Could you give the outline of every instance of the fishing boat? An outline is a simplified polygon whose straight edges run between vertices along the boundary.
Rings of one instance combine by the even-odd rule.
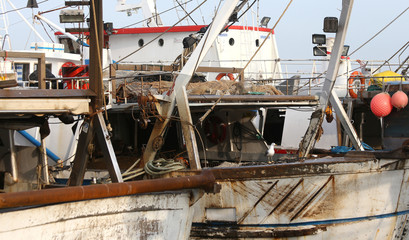
[[[17,236],[39,238],[120,238],[211,239],[229,238],[233,239],[270,238],[285,239],[328,239],[337,238],[360,239],[406,239],[408,207],[407,180],[407,136],[403,120],[408,108],[394,109],[388,104],[389,115],[372,110],[382,121],[372,115],[369,104],[381,92],[397,92],[400,88],[406,97],[405,76],[380,76],[381,88],[370,92],[365,85],[352,90],[360,96],[348,99],[361,121],[354,121],[355,127],[363,134],[357,135],[348,115],[334,90],[353,0],[343,0],[339,19],[332,30],[336,35],[320,96],[289,94],[287,90],[295,86],[286,80],[274,89],[282,89],[285,94],[263,95],[248,90],[242,67],[235,70],[243,78],[236,83],[229,80],[228,90],[237,89],[241,94],[205,94],[195,95],[186,87],[195,72],[230,72],[234,69],[205,68],[199,64],[228,22],[230,16],[237,8],[239,0],[230,0],[225,2],[209,27],[169,86],[159,81],[156,95],[144,90],[143,83],[151,91],[153,87],[139,78],[135,104],[126,92],[124,96],[129,102],[113,105],[104,118],[101,110],[104,106],[104,95],[101,85],[102,79],[101,48],[91,49],[90,67],[90,90],[72,89],[65,101],[69,102],[75,97],[91,101],[91,108],[69,113],[87,115],[81,128],[78,146],[68,182],[69,187],[47,184],[47,189],[28,192],[13,192],[0,194],[1,219],[7,227],[0,231],[0,237]],[[263,119],[263,109],[272,108],[276,114],[282,109],[303,111],[307,108],[312,114],[300,121],[309,122],[301,139],[292,139],[300,144],[295,153],[274,145],[274,136],[267,140],[267,132],[273,129],[265,125],[266,120],[254,124],[254,118]],[[336,152],[314,150],[313,145],[319,138],[329,101],[354,150],[341,148]],[[83,186],[86,170],[97,165],[97,154],[105,164],[111,183],[102,174],[93,176],[94,185]],[[93,11],[90,36],[102,36],[101,16]],[[9,158],[13,171],[4,173],[10,179],[17,176],[17,164],[29,158],[19,158],[24,150],[16,149],[17,158]],[[379,144],[377,150],[366,151],[360,138],[372,140],[372,146]],[[142,158],[129,167],[120,167],[125,159],[133,159]],[[91,37],[91,46],[102,46],[101,38]],[[98,142],[97,151],[89,148],[93,135]],[[91,9],[101,7],[101,1],[92,2]],[[356,78],[367,84],[367,77],[359,74]],[[106,125],[107,116],[113,128],[112,135]],[[47,218],[39,218],[39,211],[50,213]],[[120,66],[111,65],[111,77]],[[388,78],[400,79],[397,83],[386,83]],[[378,129],[367,133],[365,128]],[[142,179],[143,171],[149,179]],[[380,101],[379,109],[386,102]],[[47,176],[48,170],[39,176]],[[53,170],[63,171],[56,166]],[[7,219],[14,219],[11,225]]]

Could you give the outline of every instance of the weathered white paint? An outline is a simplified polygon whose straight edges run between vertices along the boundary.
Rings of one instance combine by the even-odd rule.
[[[187,239],[190,231],[192,211],[189,207],[190,192],[169,193],[137,195],[66,203],[0,213],[0,239],[42,239],[147,239]]]
[[[311,235],[289,238],[287,239],[396,239],[407,239],[409,204],[409,174],[407,170],[409,160],[389,161],[370,160],[364,162],[332,163],[330,158],[327,163],[322,162],[322,168],[328,168],[331,172],[308,172],[306,169],[305,174],[299,174],[259,179],[220,181],[221,191],[217,194],[207,194],[194,205],[195,213],[193,223],[206,223],[210,220],[206,214],[208,208],[235,209],[237,218],[233,221],[242,226],[239,230],[252,230],[276,231],[280,228],[272,224],[283,224],[280,229],[299,229],[307,227],[326,227],[326,229]],[[331,160],[338,161],[339,157]],[[401,167],[397,170],[398,163]],[[394,215],[397,211],[400,215]]]
[[[0,113],[17,113],[21,114],[28,113],[37,113],[35,114],[48,113],[69,112],[76,115],[89,113],[89,99],[78,99],[42,98],[31,98],[29,99],[25,98],[23,99],[0,99]]]

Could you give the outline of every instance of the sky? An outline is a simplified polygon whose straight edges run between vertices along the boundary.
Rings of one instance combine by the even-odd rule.
[[[313,59],[311,36],[315,33],[322,33],[323,19],[328,16],[339,17],[342,4],[341,0],[294,0],[275,29],[276,37],[279,54],[282,59]],[[406,9],[409,8],[409,0],[355,0],[345,44],[350,45],[350,53],[356,49],[372,37]],[[389,58],[409,40],[409,9],[385,30],[370,42],[350,57],[354,59],[366,60],[371,59],[384,60]],[[13,49],[28,49],[31,42],[39,40],[14,11],[7,15],[9,22],[9,35],[11,36]],[[252,12],[255,17],[258,10],[260,18],[264,16],[272,17],[268,26],[273,27],[289,2],[289,0],[260,0]],[[104,0],[104,21],[114,23],[114,28],[119,28],[142,20],[141,13],[135,14],[129,17],[124,13],[114,12],[116,0]],[[44,11],[63,6],[64,0],[37,0],[40,8],[36,9],[22,9],[21,13],[31,22],[31,15],[40,11]],[[209,1],[203,8],[191,17],[199,24],[210,23],[218,1]],[[182,15],[182,11],[163,14],[162,20],[167,26],[172,25],[177,21],[177,14]],[[157,0],[158,12],[162,12],[169,8],[174,7],[174,1]],[[41,24],[37,20],[33,25],[40,32],[44,39],[49,40]],[[42,15],[58,24],[58,11]],[[17,9],[26,6],[28,0],[11,0]],[[187,5],[187,9],[192,9],[199,4],[202,0],[192,0]],[[398,58],[396,56],[392,61],[397,62],[409,56],[409,49]],[[247,24],[252,24],[252,18],[247,16]],[[128,0],[128,3],[138,3],[140,0]],[[6,1],[6,10],[12,9]],[[335,36],[333,33],[326,36]],[[48,26],[44,27],[49,30]]]

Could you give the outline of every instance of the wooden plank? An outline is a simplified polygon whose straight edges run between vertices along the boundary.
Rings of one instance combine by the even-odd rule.
[[[111,65],[114,70],[121,70],[142,71],[162,71],[169,72],[173,71],[173,67],[169,65],[164,65],[144,64],[113,64]],[[196,72],[207,72],[226,73],[240,73],[244,69],[240,68],[216,67],[203,67],[201,66],[197,68]]]
[[[208,72],[225,73],[239,73],[244,69],[240,68],[236,68],[220,67],[207,67],[199,66],[196,71],[197,72]]]
[[[104,94],[103,85],[102,78],[103,80],[102,69],[102,55],[103,39],[104,35],[103,25],[102,0],[95,0],[91,1],[90,14],[90,30],[91,28],[90,37],[90,65],[89,63],[90,89],[96,93],[96,97],[92,99],[91,105],[94,110],[98,109],[103,107]]]
[[[12,98],[6,99],[2,98],[4,99],[0,99],[0,113],[3,114],[13,113],[26,114],[52,114],[57,113],[66,112],[74,114],[89,114],[90,112],[89,104],[90,100],[85,98],[72,98],[68,99],[54,98]]]
[[[45,53],[35,52],[22,52],[4,51],[0,51],[0,57],[7,58],[37,58],[38,60],[38,80],[38,85],[39,89],[45,89],[46,86],[45,81],[46,74],[45,63]]]
[[[16,80],[14,79],[12,80],[1,80],[0,83],[0,88],[6,88],[18,86],[18,84]]]
[[[88,89],[86,90],[68,89],[70,90],[64,89],[66,90],[56,89],[42,89],[24,90],[4,89],[0,89],[0,98],[87,98],[96,96],[95,92],[92,91]]]
[[[22,52],[4,51],[0,51],[0,57],[13,58],[40,58],[45,57],[45,53],[37,52]]]

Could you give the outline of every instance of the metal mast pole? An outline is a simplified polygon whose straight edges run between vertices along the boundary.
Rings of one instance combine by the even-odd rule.
[[[299,157],[306,158],[310,150],[313,146],[315,138],[319,132],[325,114],[325,110],[330,100],[337,105],[336,109],[341,110],[342,106],[339,101],[338,97],[332,94],[334,85],[338,72],[341,54],[343,50],[344,41],[345,39],[353,4],[353,0],[342,0],[342,9],[340,17],[338,29],[335,40],[324,84],[322,93],[320,97],[320,104],[317,110],[312,114],[309,126],[304,137],[300,143],[299,152]],[[356,149],[363,150],[362,145],[356,135],[351,137],[356,148]],[[341,118],[341,122],[348,127],[352,127],[349,122],[350,121],[345,120],[346,114],[344,115],[342,112],[336,115]],[[348,129],[347,132],[354,133],[353,129]]]
[[[183,68],[175,81],[174,87],[170,91],[170,95],[164,100],[168,102],[162,104],[161,109],[161,115],[165,117],[164,121],[156,121],[145,151],[143,158],[144,165],[151,160],[153,160],[158,149],[154,144],[157,140],[162,137],[175,107],[176,101],[178,105],[178,109],[183,131],[190,163],[192,169],[200,169],[200,163],[190,112],[185,88],[200,63],[221,31],[225,26],[236,7],[239,0],[227,0],[220,9],[213,22],[202,38],[202,39]]]

